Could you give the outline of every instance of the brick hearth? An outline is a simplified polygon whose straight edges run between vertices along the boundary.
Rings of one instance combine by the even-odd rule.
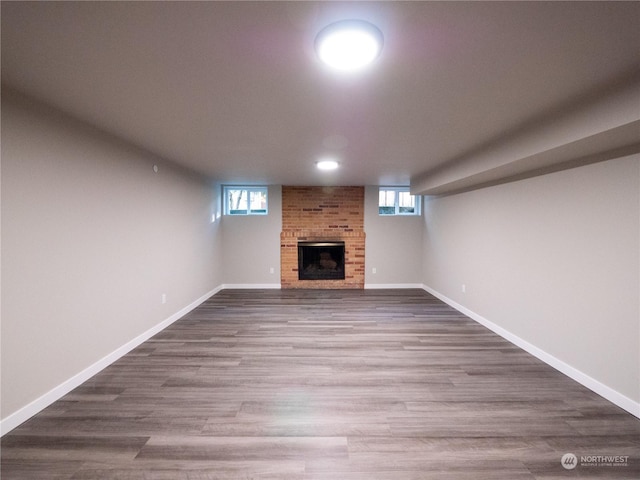
[[[281,234],[281,288],[325,288],[330,289],[353,288],[364,288],[365,260],[364,203],[364,187],[300,187],[282,186],[282,220],[283,230]],[[345,241],[345,280],[298,280],[298,241]]]

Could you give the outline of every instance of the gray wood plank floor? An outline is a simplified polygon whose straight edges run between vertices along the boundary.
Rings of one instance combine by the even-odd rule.
[[[2,479],[279,479],[283,480],[322,479],[473,479],[640,478],[640,421],[421,290],[224,290],[187,315],[3,438],[1,456]],[[579,462],[584,455],[628,455],[626,465],[587,465]],[[565,452],[577,455],[579,466],[569,471],[560,464]]]

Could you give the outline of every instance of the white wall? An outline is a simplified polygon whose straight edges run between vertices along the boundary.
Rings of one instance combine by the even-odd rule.
[[[380,216],[378,212],[379,186],[365,186],[365,209],[364,228],[366,236],[365,253],[365,287],[368,288],[420,286],[422,282],[423,221],[422,216]],[[372,273],[375,267],[376,273]]]
[[[223,216],[221,220],[222,228],[223,275],[225,286],[230,287],[263,287],[278,288],[280,284],[280,234],[282,230],[282,191],[281,186],[268,186],[268,215],[232,216]]]
[[[280,233],[282,229],[282,186],[269,186],[269,214],[265,216],[224,216],[221,220],[222,227],[223,275],[225,287],[278,287],[280,282]],[[423,222],[422,217],[386,217],[378,215],[378,186],[366,186],[365,191],[366,274],[365,283],[367,288],[418,286],[422,285],[422,272]],[[374,266],[377,271],[376,275],[371,272]],[[270,268],[274,268],[274,274],[270,273]]]
[[[640,157],[636,155],[457,195],[432,199],[425,202],[424,284],[430,289],[547,354],[586,383],[638,414],[640,397]],[[462,293],[461,284],[466,284],[466,293]]]
[[[171,321],[221,286],[278,286],[280,278],[281,187],[269,186],[269,215],[264,217],[219,217],[212,223],[212,216],[221,211],[219,188],[206,181],[11,92],[2,91],[2,304],[2,422],[44,407],[41,399],[56,399],[49,394],[109,358]],[[369,288],[421,284],[575,369],[637,405],[640,400],[640,159],[634,156],[425,202],[424,217],[380,217],[377,213],[377,186],[365,188],[366,284]]]
[[[212,223],[212,215],[218,208],[216,190],[208,181],[174,168],[150,154],[126,145],[10,91],[2,90],[2,338],[2,410],[3,428],[55,398],[51,391],[68,386],[106,357],[131,345],[132,340],[160,326],[211,293],[222,283],[220,252],[219,222]],[[167,295],[165,304],[160,303],[163,293]],[[153,170],[153,164],[160,166],[157,174]]]

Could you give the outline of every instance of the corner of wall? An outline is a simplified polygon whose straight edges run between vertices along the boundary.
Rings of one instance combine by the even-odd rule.
[[[470,310],[430,287],[422,284],[423,289],[458,311],[489,329],[501,337],[515,345],[594,392],[640,419],[640,403],[635,401],[597,380],[587,375],[576,368],[562,361],[545,351],[526,341],[480,315]]]

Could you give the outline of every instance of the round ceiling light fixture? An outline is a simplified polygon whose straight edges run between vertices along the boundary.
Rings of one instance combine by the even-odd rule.
[[[318,169],[328,171],[337,169],[339,165],[337,161],[329,159],[324,159],[326,160],[321,160],[316,163],[316,165]]]
[[[315,42],[315,48],[319,58],[325,63],[337,70],[344,71],[355,71],[369,64],[379,56],[383,45],[383,36],[381,31],[371,23],[361,20],[343,20],[328,25],[318,33]]]

